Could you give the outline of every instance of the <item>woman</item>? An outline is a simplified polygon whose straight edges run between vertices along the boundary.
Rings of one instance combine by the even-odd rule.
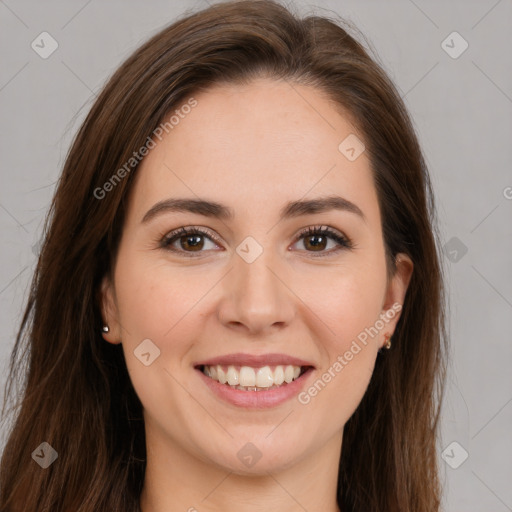
[[[149,40],[118,69],[99,96],[72,145],[50,210],[44,243],[12,358],[10,386],[28,362],[24,392],[1,460],[1,510],[10,512],[223,510],[438,511],[441,502],[436,457],[436,436],[445,367],[443,288],[431,185],[418,142],[402,101],[387,76],[340,24],[318,16],[301,19],[275,2],[257,1],[221,3],[178,21]],[[24,338],[29,350],[20,354]]]

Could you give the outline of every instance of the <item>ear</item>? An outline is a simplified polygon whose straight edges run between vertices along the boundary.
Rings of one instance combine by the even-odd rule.
[[[412,274],[414,265],[410,257],[404,253],[398,253],[396,257],[396,271],[388,286],[382,308],[382,313],[388,312],[387,317],[390,319],[385,328],[383,334],[389,334],[391,337],[394,332],[397,323],[400,317],[406,294]]]
[[[100,307],[102,312],[103,324],[109,326],[109,332],[102,332],[102,335],[105,340],[113,344],[117,344],[121,343],[121,333],[120,324],[118,318],[118,310],[115,298],[115,293],[113,284],[108,276],[105,276],[101,282],[100,291]]]

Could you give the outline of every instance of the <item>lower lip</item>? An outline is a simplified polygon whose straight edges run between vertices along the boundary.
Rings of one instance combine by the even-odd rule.
[[[243,391],[221,383],[205,375],[200,369],[196,369],[203,381],[217,396],[223,400],[239,407],[262,409],[277,406],[299,394],[304,387],[306,382],[313,372],[313,368],[310,368],[297,379],[289,383],[273,389],[258,391]]]

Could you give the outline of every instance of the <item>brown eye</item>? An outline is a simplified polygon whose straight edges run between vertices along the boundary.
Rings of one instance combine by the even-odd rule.
[[[324,256],[331,255],[345,249],[352,249],[353,245],[351,241],[340,233],[327,226],[325,227],[310,227],[300,233],[298,237],[297,241],[303,240],[303,245],[305,248],[306,252],[319,253],[314,256]],[[329,241],[334,241],[334,249],[326,250]]]
[[[200,255],[210,249],[214,250],[220,243],[216,236],[208,231],[196,227],[188,228],[183,227],[166,235],[159,243],[162,248],[172,252],[179,253],[191,257]],[[296,244],[301,240],[305,251],[308,253],[317,253],[313,256],[318,257],[332,255],[344,249],[351,249],[354,247],[351,241],[336,230],[327,226],[325,227],[310,227],[302,231],[296,240]],[[329,242],[335,244],[329,249]],[[207,246],[208,243],[212,243],[212,247]]]
[[[316,235],[309,235],[304,238],[304,246],[307,248],[311,248],[315,251],[320,251],[325,249],[328,241],[327,237],[324,235],[320,235],[314,234]]]
[[[217,239],[210,233],[199,228],[185,228],[183,227],[178,230],[172,232],[164,237],[164,239],[160,242],[160,246],[165,249],[174,252],[187,254],[194,253],[199,254],[206,251],[202,249],[211,249],[207,246],[208,242],[212,244],[214,249],[217,245],[214,241]]]
[[[186,249],[190,248],[194,251],[199,251],[203,248],[204,244],[203,235],[183,235],[178,238],[179,243],[182,249]]]

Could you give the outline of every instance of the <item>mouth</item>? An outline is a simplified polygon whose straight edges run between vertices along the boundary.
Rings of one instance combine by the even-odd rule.
[[[269,391],[273,389],[284,387],[300,378],[306,373],[314,367],[310,365],[275,365],[255,366],[225,365],[218,364],[214,365],[197,365],[195,368],[200,371],[207,377],[221,384],[240,391],[255,392]]]
[[[299,393],[313,377],[315,369],[314,365],[308,361],[282,354],[276,354],[254,355],[238,353],[197,362],[193,366],[201,380],[213,394],[222,400],[238,407],[260,409],[278,406],[291,399]]]

